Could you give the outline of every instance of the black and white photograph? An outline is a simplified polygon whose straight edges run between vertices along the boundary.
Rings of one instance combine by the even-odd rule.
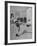
[[[6,31],[6,36],[7,38],[4,39],[7,39],[5,40],[6,41],[6,44],[8,43],[9,45],[11,42],[12,44],[18,44],[18,43],[35,43],[36,38],[35,38],[36,36],[35,36],[35,32],[36,32],[35,26],[36,27],[36,24],[35,23],[37,22],[35,21],[36,14],[35,14],[36,8],[35,8],[36,6],[35,6],[36,4],[35,3],[26,3],[26,2],[6,2],[6,15],[5,15],[7,17],[6,19],[7,19],[7,29],[6,29],[7,31]],[[6,40],[8,40],[8,42]],[[7,16],[6,15],[7,15]]]
[[[14,40],[21,39],[31,39],[32,37],[32,7],[20,6],[10,6],[10,40]]]

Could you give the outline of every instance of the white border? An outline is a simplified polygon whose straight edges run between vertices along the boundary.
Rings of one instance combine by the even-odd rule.
[[[35,18],[34,9],[35,9],[34,5],[30,4],[20,4],[8,3],[8,43],[13,43],[24,42],[33,42],[34,40],[34,31],[35,33],[34,28],[35,28],[34,23],[34,16]],[[28,39],[18,40],[10,40],[10,6],[25,6],[32,7],[32,39]]]

